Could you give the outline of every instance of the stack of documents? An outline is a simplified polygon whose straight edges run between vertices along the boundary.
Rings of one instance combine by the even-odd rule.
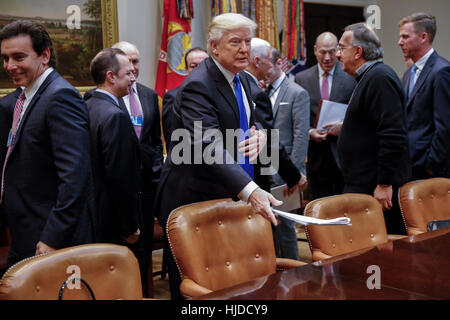
[[[343,122],[345,117],[346,112],[348,105],[331,101],[326,100],[322,100],[321,104],[319,108],[315,127],[319,130],[325,130],[322,126],[332,123],[339,122]]]
[[[284,217],[295,222],[305,225],[351,225],[350,221],[351,222],[350,218],[346,217],[340,217],[333,219],[321,219],[289,213],[285,212],[275,209],[272,208],[272,211],[280,216]]]

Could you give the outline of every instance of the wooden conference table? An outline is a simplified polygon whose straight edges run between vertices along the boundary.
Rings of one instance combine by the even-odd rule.
[[[271,300],[336,299],[384,299],[450,299],[450,227],[405,238],[335,257],[296,268],[279,272],[199,297],[199,299],[244,300]],[[379,283],[381,288],[376,289]]]

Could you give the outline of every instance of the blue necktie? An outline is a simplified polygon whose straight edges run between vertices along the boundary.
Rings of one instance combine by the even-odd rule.
[[[417,66],[415,65],[413,65],[411,69],[411,73],[410,78],[408,92],[408,100],[411,96],[411,94],[413,90],[415,83],[415,77],[417,69]]]
[[[240,134],[238,141],[239,143],[249,138],[249,129],[247,115],[243,99],[242,89],[239,77],[238,75],[235,75],[233,81],[235,85],[235,91],[238,104],[239,108],[240,122],[240,129],[244,130],[244,135]],[[247,173],[253,180],[254,176],[254,170],[253,165],[249,161],[249,157],[245,157],[240,153],[238,151],[238,162],[240,165]]]

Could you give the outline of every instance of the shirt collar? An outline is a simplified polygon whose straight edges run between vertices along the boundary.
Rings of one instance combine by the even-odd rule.
[[[418,70],[421,72],[426,63],[429,58],[434,51],[434,50],[432,47],[427,53],[418,60],[415,64]]]
[[[119,104],[118,98],[111,93],[105,90],[97,88],[96,91],[99,92],[103,93],[107,95],[113,99],[113,101],[115,101],[118,106]]]
[[[230,86],[234,87],[232,83],[235,76],[236,75],[232,72],[231,72],[222,66],[218,61],[213,58],[212,59],[215,63],[226,79]]]
[[[374,60],[368,61],[359,67],[355,72],[354,77],[357,78],[361,76],[366,70],[374,64],[382,60],[380,59],[376,59],[378,60]]]
[[[258,79],[251,73],[246,70],[244,70],[253,80],[255,83],[256,84],[258,84]]]
[[[324,72],[325,72],[321,67],[319,63],[316,65],[318,65],[319,75],[321,77],[323,77]],[[331,70],[328,73],[332,78],[336,67],[336,63]]]
[[[48,76],[54,69],[50,67],[42,73],[34,82],[31,86],[27,88],[23,87],[22,88],[24,91],[25,96],[28,101],[30,101],[34,96],[40,87]]]
[[[281,76],[272,83],[273,90],[272,93],[276,91],[281,85],[281,84],[286,77],[286,76],[284,72],[282,72]]]

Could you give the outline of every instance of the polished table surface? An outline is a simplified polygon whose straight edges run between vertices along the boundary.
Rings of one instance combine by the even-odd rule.
[[[389,242],[384,244],[317,262],[300,267],[279,272],[199,297],[199,299],[242,300],[341,299],[450,299],[450,227]],[[379,279],[380,288],[373,287]]]

